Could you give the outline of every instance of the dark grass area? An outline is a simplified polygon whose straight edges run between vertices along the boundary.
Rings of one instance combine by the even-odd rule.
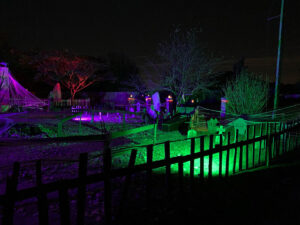
[[[122,218],[118,222],[118,224],[201,224],[205,225],[220,224],[252,224],[256,225],[300,224],[300,148],[299,151],[288,153],[284,156],[268,169],[257,170],[249,172],[245,172],[222,180],[215,180],[195,185],[195,191],[190,191],[189,181],[186,177],[184,191],[182,195],[178,190],[178,182],[174,181],[173,192],[169,199],[159,195],[159,189],[156,190],[153,197],[152,210],[147,210],[141,205],[137,206],[128,202]]]

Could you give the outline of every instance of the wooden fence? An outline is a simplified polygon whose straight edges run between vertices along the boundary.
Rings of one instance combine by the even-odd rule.
[[[84,224],[86,207],[85,203],[87,196],[86,189],[88,184],[100,182],[104,182],[104,216],[105,224],[112,224],[112,187],[111,183],[113,178],[122,177],[126,177],[123,186],[122,199],[125,199],[128,191],[131,178],[133,174],[146,171],[146,198],[147,202],[151,201],[152,188],[153,182],[153,170],[161,167],[165,167],[166,189],[170,188],[171,178],[171,165],[178,164],[179,190],[183,190],[184,163],[189,162],[190,184],[194,184],[195,179],[199,179],[201,183],[205,178],[209,179],[213,178],[213,171],[212,167],[213,155],[219,154],[219,172],[218,177],[229,177],[229,164],[233,163],[232,173],[237,173],[241,171],[257,167],[268,165],[275,159],[286,152],[290,151],[299,146],[299,140],[292,134],[300,127],[300,120],[278,125],[274,124],[261,124],[259,129],[254,125],[248,126],[246,137],[242,140],[237,139],[235,143],[231,143],[231,134],[227,133],[227,143],[222,143],[222,137],[220,138],[221,144],[213,146],[214,135],[209,135],[209,148],[205,150],[205,137],[203,136],[189,139],[190,143],[190,153],[184,156],[170,157],[171,150],[169,141],[160,144],[164,146],[165,159],[153,161],[153,144],[146,146],[147,161],[143,164],[136,165],[137,150],[132,149],[130,153],[130,159],[127,168],[112,169],[112,152],[110,148],[110,139],[109,135],[104,141],[103,164],[103,173],[87,175],[88,157],[87,153],[80,154],[79,159],[79,164],[78,177],[73,179],[67,179],[45,184],[42,181],[42,165],[41,161],[36,161],[36,184],[34,187],[18,190],[17,189],[20,170],[20,162],[15,162],[13,166],[12,176],[7,178],[5,194],[0,196],[0,200],[3,210],[2,224],[13,225],[14,207],[16,202],[31,198],[37,198],[38,206],[39,224],[45,225],[49,224],[47,193],[58,191],[59,211],[61,223],[59,224],[67,225],[71,224],[70,213],[70,202],[67,190],[77,188],[77,224],[80,225]],[[198,158],[200,170],[199,178],[195,177],[195,163]],[[204,157],[208,157],[208,175],[205,177],[204,161]],[[198,140],[200,148],[196,153],[195,144]],[[223,161],[225,161],[225,173],[222,174]],[[229,151],[233,151],[233,155],[232,159],[229,158]],[[226,160],[222,160],[224,151],[226,154]],[[124,200],[119,204],[124,207]],[[255,162],[255,156],[259,159]],[[240,137],[237,132],[236,137]],[[258,148],[254,147],[258,144]]]

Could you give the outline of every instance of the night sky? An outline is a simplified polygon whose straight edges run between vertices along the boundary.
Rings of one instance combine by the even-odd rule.
[[[224,57],[224,63],[220,66],[219,70],[231,70],[233,64],[242,56],[246,57],[246,64],[252,71],[268,73],[272,81],[275,76],[275,66],[277,50],[279,18],[268,22],[266,18],[279,15],[281,0],[213,0],[208,1],[198,0],[189,1],[171,0],[156,1],[152,0],[110,0],[106,1],[76,0],[1,0],[0,14],[1,18],[1,32],[2,39],[7,39],[14,46],[24,49],[34,48],[47,49],[68,49],[81,54],[101,56],[111,52],[123,52],[141,64],[145,58],[153,57],[156,52],[158,43],[167,39],[174,26],[179,25],[183,28],[195,27],[201,29],[200,38],[215,55]],[[299,24],[300,18],[300,0],[286,0],[284,23],[284,53],[282,83],[294,83],[300,80],[300,28]]]

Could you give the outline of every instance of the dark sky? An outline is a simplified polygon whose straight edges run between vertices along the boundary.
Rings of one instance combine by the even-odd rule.
[[[60,49],[65,48],[70,49],[75,52],[100,56],[112,51],[123,52],[137,60],[144,56],[149,57],[155,54],[159,42],[166,40],[174,25],[180,25],[184,28],[196,27],[202,30],[199,39],[207,44],[207,48],[219,56],[223,56],[226,61],[224,68],[232,69],[232,63],[242,56],[246,56],[246,64],[248,61],[253,69],[268,73],[273,76],[272,66],[265,66],[273,63],[277,53],[278,30],[279,18],[267,22],[268,17],[279,15],[281,0],[189,0],[108,0],[104,1],[99,0],[1,0],[0,14],[1,18],[1,35],[7,37],[13,45],[22,48]],[[300,0],[285,0],[284,55],[286,61],[294,64],[284,64],[283,69],[285,74],[282,78],[283,82],[290,83],[300,80],[300,28],[299,24],[300,18]]]

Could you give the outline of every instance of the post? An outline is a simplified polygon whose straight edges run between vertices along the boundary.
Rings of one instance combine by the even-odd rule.
[[[200,159],[200,180],[203,181],[204,179],[204,156],[201,156]],[[200,152],[203,153],[204,151],[204,145],[205,143],[204,136],[201,136],[200,139]]]
[[[86,191],[86,181],[87,169],[88,153],[81,153],[79,157],[79,169],[78,174],[79,172],[78,178],[79,176],[79,182],[77,198],[77,224],[79,225],[83,225],[84,223],[85,211]]]
[[[251,125],[247,125],[247,138],[246,136],[247,140],[246,144],[247,142],[246,147],[246,169],[250,168],[249,167],[249,145],[248,140],[249,142],[249,134],[250,130],[249,126]]]
[[[125,203],[127,199],[128,191],[130,185],[131,179],[131,175],[132,170],[134,167],[136,159],[137,154],[137,150],[133,149],[131,152],[130,158],[128,166],[128,173],[125,178],[124,186],[121,197],[120,206],[120,211],[119,213],[121,218],[123,215],[123,211]]]
[[[279,84],[280,82],[280,69],[281,57],[282,39],[282,32],[283,20],[284,4],[284,0],[281,0],[281,10],[280,17],[279,32],[278,47],[277,56],[276,73],[275,88],[274,105],[274,110],[272,116],[273,120],[275,117],[275,110],[277,109],[278,103]]]
[[[152,185],[152,170],[153,152],[153,145],[148,145],[147,148],[147,184],[146,188],[147,198],[147,203],[148,211],[151,205],[151,201]]]
[[[61,223],[59,224],[69,225],[71,224],[70,217],[70,208],[68,192],[68,187],[63,183],[61,183],[59,189],[59,203],[60,219]]]
[[[41,160],[37,160],[39,161],[36,161],[36,185],[38,189],[38,208],[39,220],[39,224],[48,225],[48,206],[46,193],[43,191],[42,176],[41,164]]]
[[[193,190],[194,184],[194,160],[193,158],[190,162],[190,172],[191,186]],[[193,156],[195,152],[195,138],[192,138],[191,141],[191,156]]]
[[[112,159],[111,150],[109,145],[110,143],[110,138],[108,135],[105,139],[104,144],[104,153],[103,158],[104,168],[104,217],[105,223],[106,225],[110,225],[111,224],[112,214],[112,198],[111,181],[110,177],[112,162],[111,163]]]
[[[166,168],[166,181],[167,193],[170,194],[171,186],[171,180],[170,182],[171,174],[171,165],[169,164],[170,156],[170,141],[166,141],[168,142],[165,142],[165,147],[164,145],[165,151],[165,159],[167,163]]]
[[[213,153],[212,155],[213,147],[213,141],[214,135],[210,135],[209,148],[209,165],[208,178],[211,179],[212,177],[212,161]]]
[[[13,172],[12,176],[7,178],[6,188],[5,199],[5,204],[3,210],[3,216],[2,220],[3,224],[9,225],[13,225],[14,208],[15,202],[15,197],[17,189],[19,173],[20,171],[20,164],[19,162],[15,162],[13,166]]]

